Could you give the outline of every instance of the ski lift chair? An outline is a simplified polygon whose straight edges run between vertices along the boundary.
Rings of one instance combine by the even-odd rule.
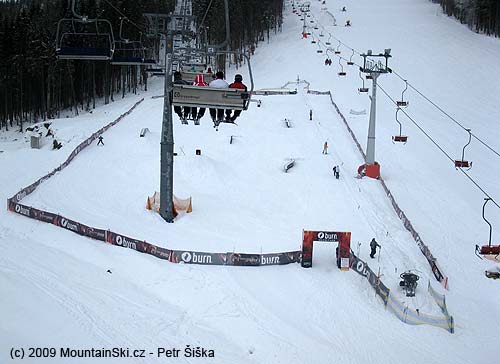
[[[120,18],[120,25],[118,38],[115,42],[115,51],[113,55],[111,62],[112,65],[118,65],[122,66],[129,65],[140,65],[144,64],[145,54],[145,49],[142,43],[141,39],[137,40],[131,40],[123,36],[123,22],[128,19],[125,17]]]
[[[192,83],[194,82],[197,75],[202,74],[204,77],[204,79],[210,81],[212,76],[212,74],[210,73],[206,73],[202,71],[201,72],[191,71],[180,71],[182,79],[183,80]]]
[[[143,65],[151,67],[157,66],[158,64],[158,53],[156,49],[155,51],[155,47],[144,47],[144,56]]]
[[[352,49],[352,53],[350,57],[349,61],[347,61],[347,65],[351,65],[350,66],[354,65],[354,61],[353,63],[352,59],[354,55],[354,49]]]
[[[500,262],[500,245],[491,245],[492,230],[492,226],[490,222],[486,219],[485,214],[485,206],[491,199],[490,197],[486,197],[483,206],[482,215],[483,219],[489,226],[489,238],[488,245],[484,245],[482,246],[476,245],[476,255],[480,258],[484,257],[485,258],[496,262]]]
[[[417,286],[417,283],[419,279],[419,276],[409,271],[400,274],[400,278],[403,280],[399,282],[400,287],[402,287],[407,297],[414,297],[415,295],[415,290]]]
[[[394,143],[399,142],[406,144],[407,140],[408,137],[401,134],[402,130],[402,125],[401,123],[398,119],[398,112],[400,111],[400,107],[397,107],[396,114],[396,121],[399,125],[399,135],[393,136],[392,139]]]
[[[111,23],[107,20],[103,19],[89,19],[85,17],[79,18],[64,18],[59,20],[56,32],[56,55],[59,60],[83,60],[106,61],[112,58],[114,51],[114,37]]]
[[[407,90],[408,88],[408,84],[407,80],[404,80],[405,84],[405,88],[402,92],[401,96],[401,100],[399,100],[396,102],[398,107],[404,107],[408,106],[409,102],[408,101],[404,101],[404,94]]]
[[[338,71],[338,75],[342,77],[345,76],[346,76],[346,72],[344,71],[343,66],[341,62],[341,58],[339,58],[339,64],[341,69],[339,73]]]
[[[145,56],[144,48],[141,41],[130,41],[125,39],[123,40],[115,41],[115,51],[112,59],[110,63],[113,65],[140,65],[144,64]]]
[[[148,66],[155,66],[157,65],[157,61],[155,59],[151,58],[145,58],[143,61],[143,65]]]
[[[471,140],[471,129],[466,129],[469,135],[469,139],[467,143],[463,147],[461,160],[455,160],[454,163],[455,167],[458,168],[465,168],[469,169],[472,168],[472,162],[470,162],[464,159],[465,150],[468,145],[470,144]]]
[[[341,42],[339,39],[337,48],[334,53],[337,55],[341,54],[340,48],[341,44]]]
[[[360,88],[358,88],[358,92],[361,93],[368,93],[369,90],[366,86],[365,88],[365,83],[364,83],[365,81],[362,76],[361,71],[359,71],[359,76],[362,81],[362,87]]]
[[[331,45],[331,42],[330,42],[332,35],[333,34],[329,33],[329,37],[327,41],[324,43],[328,46]]]
[[[250,99],[250,92],[241,89],[225,88],[202,87],[186,85],[174,84],[173,87],[173,96],[172,105],[177,106],[197,107],[206,108],[226,109],[239,110],[247,110]]]
[[[232,88],[221,88],[205,87],[176,84],[172,85],[172,106],[194,107],[214,109],[247,110],[250,102],[254,86],[253,78],[249,58],[246,54],[242,54],[246,59],[249,71],[250,81],[251,86],[249,91]],[[241,53],[230,51],[218,51],[217,54],[239,54]],[[219,120],[214,127],[218,128]]]
[[[182,66],[183,70],[188,71],[200,73],[204,72],[207,66],[206,64],[198,63],[183,63]]]

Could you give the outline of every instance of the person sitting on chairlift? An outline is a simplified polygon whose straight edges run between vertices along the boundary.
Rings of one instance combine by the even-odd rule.
[[[224,80],[224,74],[222,71],[218,71],[215,75],[215,79],[214,80],[210,82],[209,87],[218,88],[229,88],[229,84]],[[213,121],[216,125],[223,121],[224,117],[224,109],[220,109],[210,108],[209,110]]]
[[[242,83],[242,76],[241,74],[237,74],[236,73],[234,82],[229,85],[229,88],[237,89],[241,89],[247,91],[247,86]],[[240,116],[241,112],[241,110],[234,110],[234,112],[232,116],[231,117],[232,110],[228,109],[227,111],[226,109],[226,122],[233,123]]]
[[[181,106],[174,106],[174,112],[178,115],[184,125],[185,124],[187,123],[187,119],[191,111],[191,107],[184,107],[182,111]],[[174,71],[174,84],[187,85],[189,85],[189,82],[182,80],[182,76],[180,72],[176,71],[175,73]]]
[[[192,107],[191,110],[191,115],[193,119],[195,124],[197,125],[199,124],[199,120],[204,116],[206,109],[207,108],[201,108],[197,109],[197,107]],[[204,77],[203,74],[197,74],[193,83],[194,87],[195,86],[205,87],[209,85],[204,81]]]

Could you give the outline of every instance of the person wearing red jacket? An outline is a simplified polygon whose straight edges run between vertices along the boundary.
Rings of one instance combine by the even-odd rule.
[[[204,116],[206,109],[207,108],[199,108],[199,111],[196,107],[192,107],[191,110],[191,115],[194,121],[195,126],[200,124],[199,120]],[[203,74],[199,74],[195,76],[195,79],[192,86],[196,86],[205,87],[209,85],[204,81],[204,77]]]
[[[240,89],[247,91],[247,86],[242,83],[242,75],[236,73],[234,82],[229,85],[229,88]],[[232,117],[231,114],[233,111],[229,109],[230,110],[226,110],[226,122],[234,123],[235,120],[240,116],[241,112],[241,110],[234,110]]]

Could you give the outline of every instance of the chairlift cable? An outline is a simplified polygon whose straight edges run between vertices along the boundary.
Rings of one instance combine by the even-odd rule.
[[[104,0],[107,4],[117,12],[119,13],[121,17],[126,18],[127,21],[133,25],[142,32],[144,29],[145,28],[141,27],[134,22],[132,21],[123,13],[117,8],[109,1],[108,0]]]
[[[397,71],[392,70],[392,73],[402,80],[407,82],[408,87],[412,88],[416,92],[440,111],[451,120],[463,129],[466,130],[468,129],[450,115],[443,109],[420,91],[403,77],[396,72]],[[498,152],[492,147],[480,138],[473,133],[471,133],[472,137],[475,139],[488,149],[495,154],[500,157],[500,153]],[[361,53],[340,40],[334,36],[328,31],[329,36],[348,48],[359,55],[362,54]]]
[[[468,130],[464,126],[421,92],[417,89],[408,81],[392,69],[392,73],[402,80],[407,82],[408,86],[416,92],[440,111],[458,125],[465,130]],[[450,157],[434,139],[418,125],[416,121],[404,110],[401,110],[416,127],[439,149],[450,161],[454,163],[454,159]],[[473,184],[499,208],[500,206],[466,171],[461,168],[459,169]],[[500,157],[500,153],[494,149],[485,142],[471,132],[471,134],[474,138],[495,154]],[[361,55],[361,53],[338,39],[329,32],[328,33],[330,37],[336,40],[359,55]],[[397,106],[397,102],[386,92],[380,84],[377,85],[387,97]],[[327,55],[329,50],[334,51],[325,45]],[[344,57],[337,55],[338,57],[347,61]],[[354,64],[359,67],[355,62]]]
[[[407,117],[426,137],[454,164],[454,160],[425,130],[403,109],[399,110]],[[478,182],[477,182],[465,171],[461,168],[458,169],[480,190],[486,197],[490,198],[493,203],[500,209],[500,205],[485,191],[485,189],[480,186]],[[396,105],[397,105],[396,101],[390,96],[380,84],[377,84],[378,88]]]
[[[212,4],[214,0],[211,0],[207,8],[198,28],[199,29],[201,28],[207,16]]]
[[[462,129],[466,130],[468,129],[464,126],[453,117],[449,114],[443,109],[415,87],[410,83],[408,81],[408,86],[411,88],[421,96],[435,107],[456,124],[462,128]],[[471,133],[472,137],[478,141],[484,146],[495,154],[500,157],[500,153],[498,152],[492,147],[485,142],[480,138],[473,133]],[[396,76],[402,80],[404,80],[404,78],[403,77],[393,70],[393,72]]]

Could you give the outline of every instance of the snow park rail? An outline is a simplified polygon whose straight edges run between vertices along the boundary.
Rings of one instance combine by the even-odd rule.
[[[454,333],[454,318],[448,313],[445,300],[445,296],[440,294],[432,288],[429,281],[428,288],[428,292],[440,308],[445,317],[440,317],[426,314],[408,307],[398,300],[384,284],[365,262],[360,259],[351,251],[350,258],[350,268],[362,276],[366,277],[369,283],[384,303],[385,307],[404,323],[412,325],[429,325],[445,329],[451,333]]]
[[[448,278],[438,264],[436,259],[431,252],[428,246],[423,241],[419,234],[415,229],[410,221],[397,203],[394,197],[381,176],[379,179],[383,188],[391,203],[397,215],[403,223],[405,227],[410,233],[428,262],[435,277],[442,285],[445,289],[449,289],[448,282]],[[319,91],[308,90],[307,93],[317,95],[328,95],[332,104],[343,122],[356,145],[364,160],[366,160],[366,155],[349,124],[337,105],[333,99],[330,91],[323,92]]]

